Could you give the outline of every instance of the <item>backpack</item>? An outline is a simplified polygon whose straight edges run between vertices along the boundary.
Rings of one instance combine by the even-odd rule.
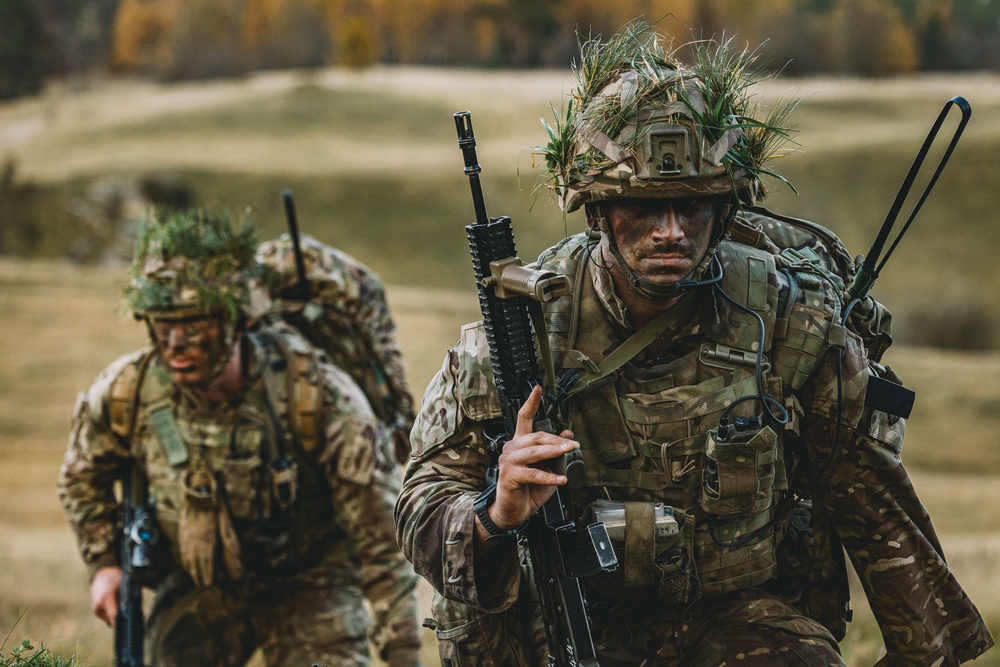
[[[860,262],[851,257],[841,240],[830,230],[813,222],[774,213],[763,207],[757,206],[745,209],[742,215],[735,217],[727,237],[736,242],[771,252],[775,257],[778,268],[787,270],[802,262],[822,270],[845,290],[852,284]],[[886,307],[869,296],[852,308],[846,327],[861,338],[871,361],[878,363],[892,342],[891,331],[891,314]]]
[[[374,271],[352,257],[307,235],[300,235],[300,245],[304,261],[308,292],[303,296],[297,275],[294,246],[288,234],[260,243],[256,259],[272,270],[268,288],[271,304],[266,313],[256,321],[258,327],[278,319],[295,328],[334,363],[348,373],[364,392],[375,414],[392,431],[398,461],[404,462],[410,455],[409,433],[414,419],[413,401],[406,383],[395,326],[390,314],[383,285]]]

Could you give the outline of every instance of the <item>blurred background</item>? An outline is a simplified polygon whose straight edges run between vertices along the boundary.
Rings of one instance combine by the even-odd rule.
[[[512,216],[521,256],[526,259],[584,225],[581,213],[563,217],[541,183],[531,154],[575,80],[571,66],[581,36],[609,34],[634,17],[656,21],[681,44],[695,37],[725,39],[760,50],[760,62],[774,76],[759,90],[767,102],[800,96],[795,151],[774,165],[796,188],[774,181],[765,205],[776,211],[814,220],[838,232],[853,255],[866,253],[917,151],[946,101],[959,94],[970,102],[974,114],[955,155],[872,292],[893,311],[895,344],[885,358],[918,394],[903,457],[935,521],[950,562],[995,631],[1000,628],[1000,276],[995,259],[1000,191],[1000,0],[453,0],[0,0],[0,330],[5,334],[0,349],[0,640],[11,630],[5,651],[25,637],[90,665],[110,664],[111,632],[90,615],[88,585],[56,498],[55,481],[75,396],[116,356],[146,343],[144,331],[117,308],[137,221],[146,210],[210,206],[247,214],[266,238],[284,231],[281,191],[294,190],[301,230],[357,256],[386,282],[413,390],[418,399],[464,322],[479,318],[463,228],[474,217],[451,114],[472,110],[489,212]],[[845,650],[850,665],[872,664],[880,651],[879,635],[859,591]],[[910,199],[912,205],[958,121],[951,113]],[[437,664],[432,636],[428,632],[427,664]],[[977,664],[1000,664],[996,648]]]

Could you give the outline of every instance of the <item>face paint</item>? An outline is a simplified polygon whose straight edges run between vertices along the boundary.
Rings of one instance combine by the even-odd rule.
[[[639,277],[655,286],[667,286],[690,277],[706,254],[711,243],[716,209],[713,198],[692,198],[688,199],[658,200],[613,203],[608,207],[607,220],[612,234],[622,258],[631,270]]]
[[[225,336],[223,324],[220,318],[214,317],[199,316],[182,318],[152,318],[150,325],[151,335],[170,378],[175,384],[196,387],[205,386],[214,379],[231,352]]]

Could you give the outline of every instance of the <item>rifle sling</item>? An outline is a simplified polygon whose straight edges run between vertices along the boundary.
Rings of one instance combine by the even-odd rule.
[[[581,360],[586,364],[593,366],[591,370],[582,374],[569,394],[574,394],[585,389],[596,382],[614,373],[640,353],[667,330],[690,315],[694,308],[696,301],[693,294],[688,292],[674,305],[656,317],[632,335],[595,367],[589,359]]]
[[[545,375],[545,383],[544,388],[547,393],[555,392],[555,373],[548,336],[543,313],[540,303],[531,299],[527,299],[529,314],[534,328]]]

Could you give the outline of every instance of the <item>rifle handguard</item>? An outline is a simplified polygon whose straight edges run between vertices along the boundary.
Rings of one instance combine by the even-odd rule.
[[[520,296],[526,296],[540,303],[547,303],[559,297],[570,294],[569,278],[550,271],[533,270],[523,266],[520,257],[510,257],[505,259],[493,261],[489,263],[491,275],[482,280],[483,287],[493,286],[497,297],[504,299]]]

